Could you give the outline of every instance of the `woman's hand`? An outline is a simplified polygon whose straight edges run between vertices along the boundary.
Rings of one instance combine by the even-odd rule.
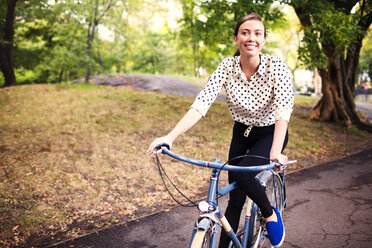
[[[169,145],[169,147],[171,147],[173,142],[173,139],[167,135],[168,136],[165,136],[155,139],[150,145],[147,151],[148,154],[152,154],[156,146],[160,145],[161,144],[165,143]]]
[[[280,153],[277,154],[273,153],[275,154],[270,154],[270,159],[271,161],[275,161],[278,162],[282,164],[288,162],[288,157]],[[281,167],[277,167],[276,171],[280,171],[281,170],[283,166],[279,166]]]

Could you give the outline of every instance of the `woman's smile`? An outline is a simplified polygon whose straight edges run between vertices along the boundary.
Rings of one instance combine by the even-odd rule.
[[[245,47],[249,50],[253,50],[257,48],[257,45],[253,44],[246,44]]]

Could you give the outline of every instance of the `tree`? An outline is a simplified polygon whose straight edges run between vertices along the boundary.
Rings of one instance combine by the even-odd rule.
[[[269,48],[270,52],[269,53],[280,57],[285,58],[286,63],[288,68],[291,72],[293,76],[293,87],[296,88],[296,84],[295,71],[301,68],[300,63],[297,52],[300,41],[300,24],[296,15],[293,9],[288,6],[282,6],[285,8],[284,12],[286,13],[284,21],[275,22],[274,26],[276,31],[274,34],[270,33],[269,32],[267,40],[265,44],[265,47]],[[271,48],[272,45],[275,48]]]
[[[360,61],[359,59],[360,64],[359,69],[359,75],[366,74],[368,75],[370,80],[372,80],[372,29],[369,29],[368,36],[364,39],[363,44],[360,55]]]
[[[51,23],[53,23],[54,14],[50,11],[50,7],[47,0],[8,1],[8,5],[4,4],[0,5],[0,51],[1,69],[5,79],[5,86],[17,83],[15,79],[17,77],[17,81],[21,81],[19,71],[25,71],[32,69],[33,75],[37,75],[39,73],[34,73],[35,69],[39,64],[43,57],[43,52],[53,44],[53,29]],[[28,46],[19,46],[23,42]],[[6,0],[1,0],[2,4]]]
[[[354,125],[367,130],[372,131],[372,127],[362,120],[356,111],[353,95],[357,78],[359,56],[363,40],[372,21],[372,5],[371,1],[364,0],[360,1],[354,0],[292,0],[288,3],[293,6],[300,21],[304,32],[304,36],[299,50],[299,54],[302,61],[309,67],[317,68],[322,80],[322,97],[310,114],[310,119],[322,121],[326,121],[342,123],[349,127]]]
[[[86,84],[89,81],[90,73],[92,54],[93,43],[98,29],[99,24],[103,22],[109,10],[117,3],[122,0],[101,0],[103,1],[95,0],[84,0],[82,5],[81,1],[71,0],[66,0],[60,4],[70,7],[67,11],[71,12],[80,23],[86,27],[86,52],[89,60],[86,64],[85,75],[85,80]]]
[[[39,64],[33,69],[37,72],[45,76],[39,80],[43,79],[43,82],[59,83],[80,77],[84,74],[84,68],[88,60],[86,53],[86,45],[83,41],[86,32],[85,28],[81,25],[73,18],[67,14],[60,14],[50,26],[53,30],[52,38],[53,42],[42,50],[42,57],[39,61]]]
[[[91,5],[87,5],[92,7],[91,8],[86,17],[86,21],[88,26],[87,31],[87,54],[90,59],[91,57],[91,53],[92,45],[98,25],[102,20],[105,16],[109,9],[114,5],[121,0],[116,0],[102,1],[102,4],[101,2],[97,0],[91,0],[91,1]],[[90,72],[89,61],[86,66],[85,79],[85,83],[88,83],[90,74]],[[92,1],[94,1],[94,3],[92,3]]]
[[[145,38],[137,41],[136,50],[136,54],[134,54],[132,60],[134,65],[133,65],[132,69],[145,73],[149,73],[156,74],[165,72],[168,66],[171,59],[169,50],[166,41],[171,38],[169,33],[157,33],[150,31],[145,34]]]
[[[203,43],[203,39],[205,42],[205,31],[206,25],[205,20],[206,13],[203,13],[203,10],[200,5],[200,2],[191,0],[182,0],[182,6],[183,12],[182,25],[183,29],[179,32],[180,38],[180,47],[185,48],[189,47],[191,49],[193,70],[195,77],[200,77],[200,70],[203,65],[205,61],[205,57],[207,50],[207,46]]]
[[[154,10],[154,6],[142,6],[147,3],[143,0],[127,0],[122,2],[110,10],[110,18],[105,19],[105,25],[112,33],[112,40],[106,43],[105,47],[101,47],[103,55],[107,50],[105,58],[105,67],[110,66],[109,68],[115,69],[116,73],[124,72],[128,72],[129,68],[128,64],[132,64],[131,58],[131,54],[136,53],[134,50],[138,42],[138,38],[144,36],[144,34],[138,32],[144,28],[136,25],[133,26],[133,23],[140,22],[145,18],[147,22],[148,17],[142,17],[142,12],[146,10],[152,13],[158,10]],[[131,21],[132,25],[128,25]]]
[[[236,22],[244,16],[252,12],[257,12],[263,17],[268,28],[272,27],[273,23],[284,16],[277,6],[273,6],[274,0],[265,0],[255,1],[247,0],[233,1],[229,0],[209,1],[201,1],[181,0],[182,3],[184,15],[181,21],[182,30],[180,34],[183,40],[185,45],[190,46],[193,54],[194,69],[196,76],[201,67],[206,68],[215,68],[220,61],[221,57],[230,56],[234,53],[235,46],[233,44],[233,32]],[[214,59],[204,59],[207,54],[215,54]]]
[[[17,0],[8,0],[7,5],[1,3],[0,9],[1,13],[6,13],[6,16],[1,16],[0,23],[1,27],[0,32],[0,67],[4,76],[5,80],[4,86],[8,86],[16,84],[16,79],[14,71],[13,58],[12,52],[13,48],[14,32],[14,27],[13,27],[15,16],[15,12]],[[5,3],[5,0],[0,1]],[[6,5],[6,12],[4,8]]]

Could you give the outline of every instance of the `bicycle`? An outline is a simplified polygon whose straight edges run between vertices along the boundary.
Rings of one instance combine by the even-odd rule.
[[[189,248],[201,248],[216,247],[219,228],[221,225],[228,234],[231,240],[228,248],[265,247],[271,247],[268,236],[264,219],[258,207],[252,200],[247,197],[246,210],[246,214],[243,228],[236,233],[232,229],[223,212],[218,205],[218,195],[222,196],[236,188],[236,181],[222,188],[218,188],[218,177],[221,170],[245,172],[260,172],[257,177],[265,188],[271,204],[279,210],[283,216],[284,207],[286,206],[285,183],[285,170],[288,164],[296,163],[296,161],[290,161],[285,164],[281,164],[274,162],[265,165],[244,167],[226,164],[222,164],[218,159],[212,162],[188,158],[175,153],[171,152],[168,145],[164,144],[158,146],[154,153],[159,166],[160,161],[157,154],[162,153],[181,161],[204,167],[212,168],[207,199],[199,202],[198,207],[200,212],[193,228]],[[279,166],[283,166],[279,171],[275,171]],[[171,193],[172,198],[178,202]],[[164,169],[159,167],[159,172]],[[165,183],[162,177],[164,185]]]

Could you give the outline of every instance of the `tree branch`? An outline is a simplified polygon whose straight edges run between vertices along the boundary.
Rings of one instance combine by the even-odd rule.
[[[122,0],[116,0],[108,4],[108,6],[106,8],[96,20],[97,20],[97,23],[104,17],[109,9],[118,2]]]

